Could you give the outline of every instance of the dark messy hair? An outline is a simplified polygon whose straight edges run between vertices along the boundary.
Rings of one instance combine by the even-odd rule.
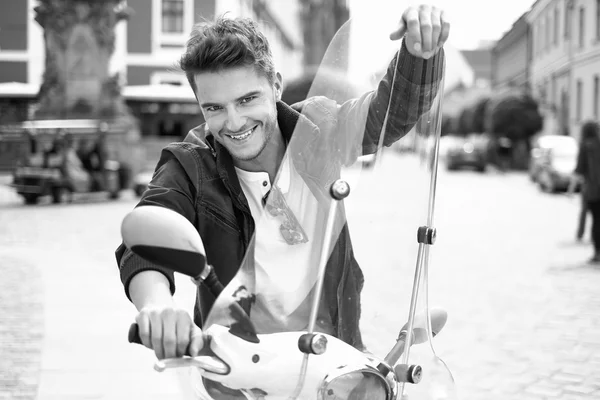
[[[184,53],[179,62],[179,66],[185,73],[191,87],[196,93],[196,87],[194,75],[203,72],[217,72],[227,68],[246,66],[254,66],[258,72],[264,75],[272,85],[275,81],[275,69],[272,55],[268,41],[264,34],[260,32],[255,22],[250,19],[244,18],[229,19],[221,16],[213,22],[205,20],[194,25]]]
[[[600,124],[595,121],[587,121],[582,125],[581,130],[581,140],[595,139],[600,141]]]

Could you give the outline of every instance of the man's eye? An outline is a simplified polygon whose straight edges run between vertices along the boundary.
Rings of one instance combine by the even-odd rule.
[[[212,112],[219,110],[221,108],[218,106],[210,106],[206,108],[207,111]]]
[[[249,96],[247,97],[242,99],[241,102],[243,104],[247,103],[251,101],[257,97],[255,96]]]

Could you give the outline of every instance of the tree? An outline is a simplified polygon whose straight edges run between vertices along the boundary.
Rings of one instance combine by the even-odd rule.
[[[473,113],[474,111],[472,107],[466,106],[461,112],[458,117],[456,133],[465,136],[473,132],[472,121],[473,123]]]
[[[538,103],[530,95],[523,93],[512,93],[492,100],[490,106],[486,119],[486,131],[499,136],[504,136],[516,141],[522,140],[526,140],[541,130],[543,126],[543,119],[538,109]]]
[[[473,107],[472,122],[471,124],[473,132],[478,133],[482,133],[486,132],[485,121],[488,105],[490,101],[490,97],[484,97],[477,101]]]
[[[452,116],[445,114],[442,116],[441,129],[441,136],[452,135],[456,133],[456,118]]]

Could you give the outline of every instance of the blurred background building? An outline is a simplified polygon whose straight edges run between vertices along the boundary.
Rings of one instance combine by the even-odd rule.
[[[529,65],[531,61],[531,50],[529,34],[529,26],[526,19],[526,14],[523,14],[513,25],[497,42],[494,46],[491,53],[491,83],[495,92],[500,92],[514,90],[530,91],[529,74]]]
[[[231,17],[250,17],[257,21],[270,42],[277,67],[288,81],[301,76],[306,68],[319,62],[338,27],[349,18],[349,10],[345,1],[291,0],[282,1],[250,0],[129,0],[120,2],[119,7],[127,9],[128,16],[115,25],[114,47],[108,73],[116,78],[126,105],[137,120],[148,158],[153,160],[165,143],[181,139],[193,127],[203,122],[197,103],[184,75],[178,71],[176,64],[183,51],[192,26],[201,19],[226,14]],[[45,58],[44,30],[36,20],[35,7],[40,5],[39,0],[0,0],[0,122],[5,124],[34,118],[44,72]],[[0,155],[4,144],[0,143]]]
[[[108,75],[114,76],[125,104],[137,121],[143,142],[149,153],[155,155],[165,143],[182,138],[190,128],[202,122],[202,117],[184,75],[177,70],[176,63],[182,52],[192,26],[202,18],[212,18],[217,15],[241,16],[256,19],[270,41],[277,66],[284,76],[284,84],[314,71],[337,29],[351,17],[356,4],[348,0],[130,0],[117,2],[129,14],[114,25],[114,49],[109,62]],[[538,0],[495,42],[483,43],[476,49],[448,49],[444,114],[456,118],[467,108],[484,99],[512,92],[527,93],[538,103],[544,122],[541,134],[566,134],[577,137],[582,120],[600,118],[600,0]],[[35,8],[41,0],[0,0],[0,105],[0,124],[33,119],[39,107],[39,98],[46,62],[44,30],[36,20]]]
[[[536,0],[489,49],[488,55],[481,56],[487,50],[484,46],[474,51],[460,51],[467,64],[463,69],[472,68],[474,78],[459,80],[458,84],[447,88],[444,100],[445,123],[442,128],[442,134],[454,134],[464,136],[484,134],[493,143],[510,141],[510,168],[527,169],[531,161],[533,148],[539,137],[547,135],[567,135],[578,141],[582,123],[588,120],[600,120],[600,0]],[[483,75],[487,69],[483,65],[489,60],[489,86],[484,85]]]

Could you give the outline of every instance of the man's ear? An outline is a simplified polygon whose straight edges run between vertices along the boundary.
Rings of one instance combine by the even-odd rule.
[[[283,88],[283,83],[281,74],[277,71],[274,84],[275,88],[276,98],[277,101],[281,101],[282,94]]]

